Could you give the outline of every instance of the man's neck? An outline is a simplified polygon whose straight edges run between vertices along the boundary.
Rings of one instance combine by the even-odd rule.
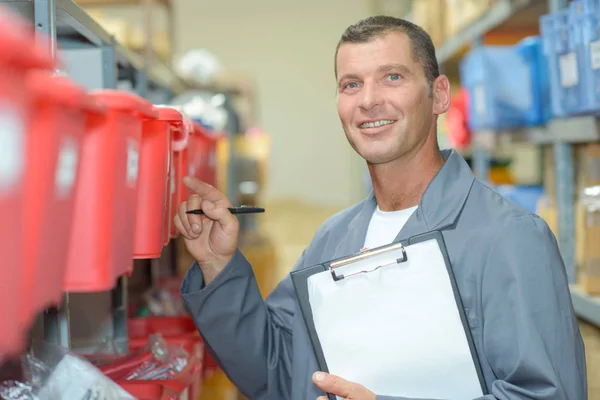
[[[384,164],[369,165],[370,173],[374,192],[379,208],[383,211],[393,211],[405,209],[418,205],[425,190],[443,165],[445,161],[443,156],[437,148],[432,151],[425,151],[425,146],[418,154],[398,159],[392,162]]]

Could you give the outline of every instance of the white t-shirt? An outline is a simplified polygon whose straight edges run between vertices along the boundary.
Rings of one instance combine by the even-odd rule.
[[[373,248],[386,245],[392,243],[400,231],[417,208],[418,206],[396,211],[384,212],[386,211],[381,211],[379,207],[376,208],[372,216],[369,224],[364,246],[366,248]]]

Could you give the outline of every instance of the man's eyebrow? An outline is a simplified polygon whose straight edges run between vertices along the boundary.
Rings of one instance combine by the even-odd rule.
[[[386,72],[397,71],[404,74],[411,74],[411,70],[406,66],[402,64],[387,64],[389,65],[384,65],[379,67],[378,70],[382,72]]]
[[[338,82],[341,82],[345,80],[360,80],[360,78],[357,74],[351,73],[350,73],[342,75],[339,79]]]

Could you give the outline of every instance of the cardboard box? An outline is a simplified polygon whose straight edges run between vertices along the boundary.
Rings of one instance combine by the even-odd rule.
[[[445,0],[445,15],[446,19],[445,23],[448,36],[454,35],[463,30],[464,28],[483,16],[486,13],[490,6],[489,0]]]
[[[439,46],[446,38],[447,34],[445,26],[445,18],[444,13],[446,2],[446,0],[414,0],[412,13],[413,11],[414,22],[428,32],[435,46]]]

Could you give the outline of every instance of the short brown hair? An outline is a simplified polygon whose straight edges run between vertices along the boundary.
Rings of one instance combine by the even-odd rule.
[[[337,77],[337,57],[339,49],[344,43],[365,43],[391,32],[399,32],[405,34],[409,39],[411,43],[412,55],[422,65],[425,76],[431,89],[433,82],[440,74],[434,46],[430,36],[425,30],[411,22],[402,19],[389,16],[374,16],[362,20],[357,23],[350,26],[346,29],[336,47],[334,64],[336,79]]]

